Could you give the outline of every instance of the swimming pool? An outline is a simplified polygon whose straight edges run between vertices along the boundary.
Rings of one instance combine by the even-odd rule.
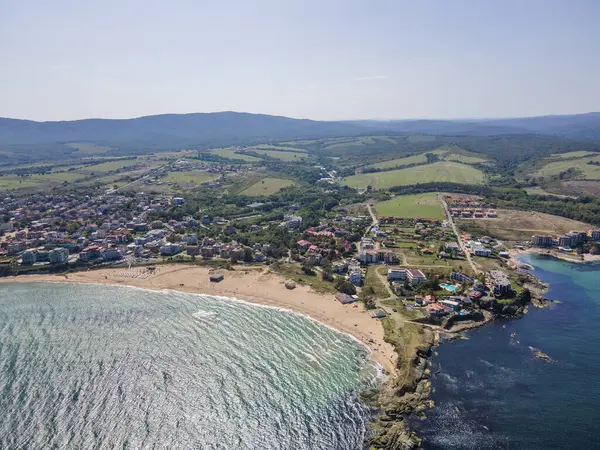
[[[444,283],[440,283],[440,286],[444,289],[451,292],[455,292],[457,290],[458,286],[454,285],[446,284]]]

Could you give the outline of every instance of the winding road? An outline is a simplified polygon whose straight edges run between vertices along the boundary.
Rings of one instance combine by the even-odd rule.
[[[438,197],[442,204],[444,208],[447,219],[451,226],[457,238],[458,244],[461,249],[464,253],[467,260],[472,269],[475,274],[479,274],[482,272],[475,265],[472,260],[470,252],[468,252],[462,241],[461,236],[457,227],[449,211],[448,205],[443,198],[442,194],[438,194]]]

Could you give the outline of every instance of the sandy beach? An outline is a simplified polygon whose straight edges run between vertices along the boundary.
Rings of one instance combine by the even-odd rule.
[[[61,282],[90,283],[132,286],[149,289],[170,289],[190,293],[214,295],[240,299],[257,304],[283,308],[302,314],[340,331],[350,334],[370,349],[372,358],[381,365],[391,377],[397,376],[396,365],[397,355],[392,346],[384,341],[384,331],[379,319],[372,319],[362,304],[341,305],[332,295],[315,293],[309,286],[298,285],[294,290],[287,289],[284,284],[286,280],[264,268],[256,269],[243,267],[233,271],[220,271],[225,277],[223,281],[215,283],[209,281],[210,269],[196,266],[164,265],[157,267],[153,274],[144,268],[130,268],[104,269],[73,273],[66,275],[29,275],[1,278],[0,283],[27,282]]]
[[[589,254],[577,255],[562,252],[556,249],[542,248],[528,248],[521,250],[517,249],[513,249],[509,250],[509,253],[512,258],[518,257],[519,255],[530,254],[535,254],[546,255],[550,256],[567,261],[572,262],[595,262],[600,261],[600,255],[593,255]]]

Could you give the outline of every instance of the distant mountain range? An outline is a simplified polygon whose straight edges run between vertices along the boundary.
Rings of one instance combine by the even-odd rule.
[[[509,134],[533,134],[554,135],[577,139],[600,139],[600,113],[545,116],[527,118],[462,120],[406,120],[374,121],[370,120],[335,122],[305,120],[258,114],[227,112],[217,113],[171,114],[119,120],[109,119],[91,119],[71,121],[45,122],[0,118],[0,151],[21,149],[26,150],[39,149],[45,146],[75,142],[89,142],[122,148],[155,149],[219,146],[283,140],[383,134],[475,135],[482,136]]]
[[[444,135],[465,135],[486,136],[508,134],[531,134],[554,135],[576,139],[600,139],[600,112],[570,115],[553,115],[521,118],[499,119],[434,120],[349,121],[353,125],[400,133]]]

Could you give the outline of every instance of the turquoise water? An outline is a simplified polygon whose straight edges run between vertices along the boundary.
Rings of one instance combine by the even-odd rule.
[[[432,397],[436,405],[424,421],[413,418],[410,425],[425,438],[423,448],[428,449],[519,449],[534,450],[557,449],[600,449],[600,311],[600,264],[575,264],[532,254],[526,261],[535,267],[534,275],[551,285],[546,297],[561,301],[542,309],[531,308],[528,314],[520,320],[500,320],[467,334],[470,339],[447,342],[436,349],[438,356],[433,356]],[[533,358],[531,347],[537,347],[556,360],[556,365]]]
[[[348,336],[336,332],[299,315],[214,297],[119,287],[61,284],[13,284],[0,286],[0,434],[0,448],[98,448],[297,449],[361,449],[369,413],[357,400],[357,391],[375,382],[377,371],[365,349]]]
[[[451,292],[455,292],[457,290],[457,286],[453,285],[446,284],[444,283],[440,283],[440,286],[444,289]]]

